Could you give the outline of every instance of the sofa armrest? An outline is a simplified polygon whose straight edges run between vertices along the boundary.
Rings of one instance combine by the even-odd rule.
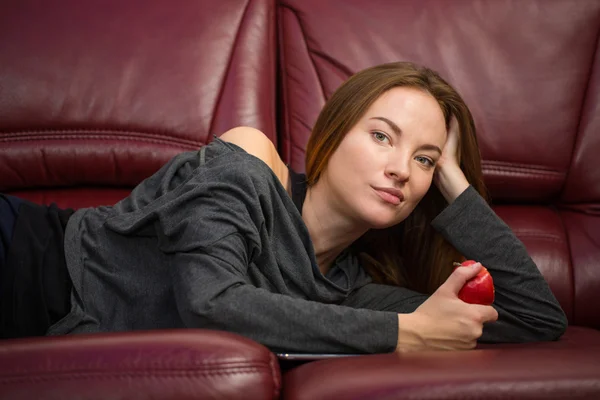
[[[144,399],[273,399],[279,397],[281,379],[277,359],[267,348],[246,338],[229,333],[205,330],[166,330],[162,331],[151,331],[6,340],[0,343],[0,398],[19,399]]]
[[[283,379],[284,397],[286,400],[385,399],[407,398],[414,399],[506,399],[510,398],[529,399],[567,398],[600,399],[600,347],[597,340],[589,347],[582,346],[512,347],[490,348],[461,352],[427,352],[401,355],[393,354],[373,355],[323,360],[302,365],[286,372]]]

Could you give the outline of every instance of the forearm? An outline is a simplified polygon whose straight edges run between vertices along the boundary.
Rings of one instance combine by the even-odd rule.
[[[469,187],[456,199],[455,203],[450,206],[433,221],[433,226],[460,252],[466,257],[480,262],[487,267],[493,277],[496,290],[496,297],[494,305],[499,314],[499,320],[485,327],[482,341],[528,341],[556,339],[564,330],[566,320],[563,312],[542,275],[524,247],[508,227],[489,207],[473,188]]]
[[[378,353],[391,352],[396,348],[398,335],[397,317],[395,313],[352,308],[338,305],[319,303],[273,293],[248,285],[237,285],[228,289],[224,292],[203,304],[199,304],[185,313],[184,320],[187,326],[224,330],[248,337],[276,351],[326,353]]]
[[[285,295],[252,285],[242,269],[243,263],[235,266],[225,260],[224,255],[240,247],[237,235],[211,245],[212,255],[201,253],[177,254],[177,266],[173,276],[174,292],[178,311],[186,326],[193,328],[217,329],[242,334],[276,351],[330,353],[380,353],[393,351],[397,343],[397,313],[360,309],[334,304],[326,304]]]

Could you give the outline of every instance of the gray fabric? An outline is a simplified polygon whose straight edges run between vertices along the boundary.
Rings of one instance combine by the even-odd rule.
[[[65,245],[68,267],[74,283],[74,315],[86,317],[85,323],[70,315],[51,328],[49,334],[187,327],[219,329],[240,333],[272,348],[290,351],[336,352],[385,352],[394,350],[397,340],[397,317],[395,313],[338,306],[352,290],[369,282],[369,278],[353,256],[347,252],[341,255],[326,278],[318,269],[307,229],[289,195],[266,164],[235,146],[217,139],[205,148],[205,165],[199,167],[200,157],[197,151],[178,155],[154,175],[135,188],[131,195],[114,206],[80,210],[73,215],[67,227]]]
[[[421,295],[400,288],[374,285],[349,251],[340,255],[326,277],[319,272],[307,229],[290,197],[267,165],[240,148],[217,139],[204,148],[202,156],[197,151],[179,154],[154,175],[135,188],[129,197],[114,206],[79,210],[71,217],[66,231],[65,249],[68,267],[75,287],[72,294],[73,311],[49,330],[48,335],[181,327],[217,329],[243,334],[277,351],[341,353],[393,352],[397,341],[397,313],[412,310],[426,298]],[[466,255],[481,260],[495,274],[499,309],[506,310],[503,326],[487,336],[494,340],[507,338],[518,340],[532,322],[541,322],[541,328],[532,335],[546,333],[545,325],[559,319],[560,310],[532,261],[520,251],[521,245],[508,231],[499,242],[521,256],[512,259],[491,250],[488,240],[479,240],[488,230],[484,219],[474,225],[480,229],[467,234],[453,226],[459,219],[461,225],[473,225],[474,218],[487,218],[487,223],[499,225],[498,219],[471,188],[436,219],[436,225]],[[468,243],[474,234],[478,240],[477,246]]]

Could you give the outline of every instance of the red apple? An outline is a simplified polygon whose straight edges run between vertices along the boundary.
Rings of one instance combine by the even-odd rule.
[[[482,267],[481,271],[474,277],[465,283],[464,287],[459,291],[458,297],[465,302],[472,304],[490,305],[494,302],[495,291],[492,277],[486,268]],[[455,269],[461,266],[468,266],[477,262],[472,260],[467,260],[460,264],[454,262]]]

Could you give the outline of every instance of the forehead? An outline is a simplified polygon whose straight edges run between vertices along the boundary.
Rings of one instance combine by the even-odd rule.
[[[436,99],[429,93],[423,90],[415,88],[398,87],[390,90],[381,95],[371,106],[367,111],[365,118],[369,119],[375,117],[384,117],[390,120],[400,127],[403,131],[410,131],[417,130],[423,133],[427,132],[435,136],[443,135],[445,141],[446,124],[443,113]]]

